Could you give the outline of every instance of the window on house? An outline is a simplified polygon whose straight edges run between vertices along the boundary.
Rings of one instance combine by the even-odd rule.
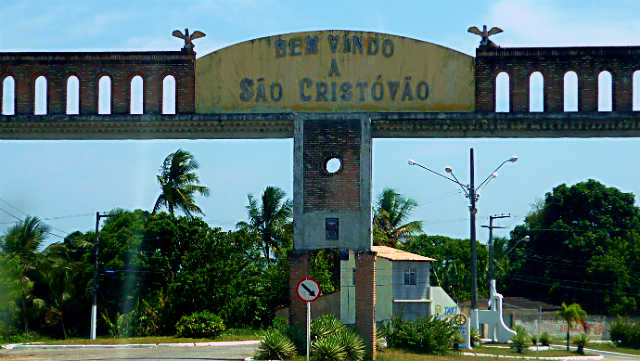
[[[404,279],[404,284],[407,285],[416,285],[416,272],[415,268],[408,268],[405,270]]]

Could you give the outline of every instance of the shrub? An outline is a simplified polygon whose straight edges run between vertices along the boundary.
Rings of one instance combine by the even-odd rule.
[[[574,343],[577,347],[577,353],[580,354],[584,354],[584,347],[587,345],[588,341],[588,336],[584,333],[580,335],[574,340]]]
[[[531,341],[532,345],[536,346],[537,344],[538,346],[538,339],[537,335],[531,335]]]
[[[345,360],[346,354],[345,349],[337,335],[333,334],[332,335],[319,338],[311,342],[311,359],[318,361],[341,361]]]
[[[365,346],[364,342],[361,337],[357,334],[355,330],[345,327],[336,333],[336,337],[337,337],[344,348],[345,354],[345,360],[352,361],[359,361],[363,360],[365,353]]]
[[[176,324],[176,336],[181,337],[206,338],[214,338],[221,334],[221,332],[225,330],[225,326],[221,318],[214,314],[208,311],[200,311],[187,316],[183,316]]]
[[[452,340],[451,341],[453,345],[454,350],[458,351],[460,347],[461,344],[464,344],[465,341],[463,335],[458,332],[457,332],[452,336]]]
[[[481,338],[480,337],[480,333],[477,329],[473,328],[470,329],[470,334],[471,346],[473,347],[479,345],[480,345]]]
[[[296,353],[296,348],[289,338],[276,329],[271,329],[266,331],[264,337],[260,343],[255,357],[258,359],[268,360],[283,359],[291,359]]]
[[[451,344],[452,337],[457,331],[453,320],[439,319],[434,316],[426,318],[419,317],[414,320],[405,320],[400,317],[393,317],[390,324],[383,325],[389,347],[393,347],[402,348],[424,353],[437,354],[444,354],[448,349]]]
[[[551,341],[551,337],[550,336],[547,332],[543,332],[540,336],[540,342],[542,346],[549,346]]]
[[[613,342],[618,346],[637,348],[640,348],[640,323],[635,323],[628,319],[619,317],[615,322],[613,322],[609,331],[610,337]]]
[[[528,346],[530,338],[525,329],[519,325],[515,327],[516,334],[511,338],[512,344],[512,348],[518,353],[522,353],[524,349]]]
[[[281,317],[274,317],[273,321],[272,322],[272,328],[279,331],[283,334],[286,334],[286,331],[289,325],[287,320],[285,318]]]
[[[326,314],[316,319],[311,322],[311,339],[313,340],[326,337],[335,333],[339,331],[340,329],[345,327],[339,319],[335,315],[331,314]]]

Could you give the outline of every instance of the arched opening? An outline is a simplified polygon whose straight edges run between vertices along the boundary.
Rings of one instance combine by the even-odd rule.
[[[567,71],[564,76],[564,94],[563,98],[564,104],[564,112],[574,112],[578,111],[578,77],[576,72],[572,71]]]
[[[34,102],[34,115],[47,115],[47,80],[44,76],[40,76],[36,78],[34,86],[35,93]]]
[[[544,92],[543,88],[544,84],[544,79],[542,73],[537,71],[530,74],[529,95],[529,112],[544,112]]]
[[[640,111],[640,70],[633,72],[632,83],[632,110],[635,111]]]
[[[108,75],[104,75],[99,78],[98,83],[98,114],[111,114],[111,79]]]
[[[610,72],[606,71],[601,71],[598,76],[598,111],[612,111],[612,77]]]
[[[66,114],[79,114],[79,80],[76,76],[72,75],[67,80],[66,105]]]
[[[144,90],[143,79],[141,76],[137,75],[132,78],[130,86],[130,114],[143,114],[143,110],[144,108],[143,104],[144,98],[143,94]]]
[[[162,114],[176,114],[176,84],[174,76],[168,74],[163,80],[163,87],[162,110]]]
[[[2,92],[2,115],[15,115],[15,80],[12,76],[8,76],[3,79],[2,87],[3,91]]]
[[[496,80],[495,95],[496,96],[495,103],[495,112],[510,112],[510,100],[509,102],[510,94],[509,75],[505,72],[501,72],[496,76]]]

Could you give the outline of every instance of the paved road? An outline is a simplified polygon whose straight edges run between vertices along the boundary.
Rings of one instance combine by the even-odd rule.
[[[144,361],[159,360],[167,361],[204,360],[224,361],[229,360],[242,360],[247,357],[254,355],[257,345],[236,345],[234,346],[179,347],[130,348],[106,349],[71,349],[37,350],[32,349],[20,350],[0,350],[0,360],[52,360],[95,361],[128,360]]]

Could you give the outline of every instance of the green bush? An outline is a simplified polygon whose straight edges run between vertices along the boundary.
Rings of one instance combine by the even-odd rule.
[[[436,354],[445,354],[452,342],[452,337],[457,331],[453,320],[449,319],[439,319],[434,316],[426,318],[419,317],[414,320],[405,320],[400,317],[393,317],[390,323],[383,325],[389,347],[394,347],[401,348],[423,353]]]
[[[516,331],[516,335],[511,338],[512,344],[512,348],[518,353],[522,353],[527,347],[529,343],[530,338],[525,329],[520,326],[516,326],[514,330]]]
[[[535,346],[538,345],[538,339],[537,335],[532,335],[530,336],[531,338],[531,344]]]
[[[635,323],[628,319],[619,317],[611,326],[609,332],[611,340],[618,346],[637,348],[640,348],[640,323],[637,322]]]
[[[363,360],[365,353],[365,346],[364,342],[360,336],[356,332],[356,331],[347,327],[344,327],[337,332],[336,336],[344,347],[345,355],[345,360],[352,361],[359,361]]]
[[[286,335],[275,329],[266,330],[264,337],[258,346],[258,350],[255,357],[258,359],[269,360],[280,360],[291,359],[296,353],[296,347]]]
[[[480,333],[477,329],[473,328],[471,328],[470,331],[470,336],[471,346],[474,347],[478,345],[480,345],[481,340]]]
[[[551,341],[551,337],[547,332],[543,332],[540,336],[540,342],[542,346],[549,346]]]
[[[339,319],[335,315],[331,314],[326,314],[316,319],[311,321],[311,339],[313,340],[323,338],[338,332],[340,329],[345,327]]]
[[[342,361],[346,359],[345,347],[335,333],[312,341],[311,346],[311,359],[315,361]]]
[[[221,334],[225,330],[225,326],[221,318],[214,314],[208,311],[200,311],[187,316],[183,316],[176,324],[177,337],[208,338],[214,338]]]
[[[574,343],[577,347],[577,353],[580,354],[584,354],[584,347],[587,345],[588,341],[588,336],[584,333],[580,335],[574,340]]]
[[[458,351],[460,347],[461,344],[464,344],[465,340],[463,335],[458,332],[456,332],[452,337],[452,342],[454,350]]]

